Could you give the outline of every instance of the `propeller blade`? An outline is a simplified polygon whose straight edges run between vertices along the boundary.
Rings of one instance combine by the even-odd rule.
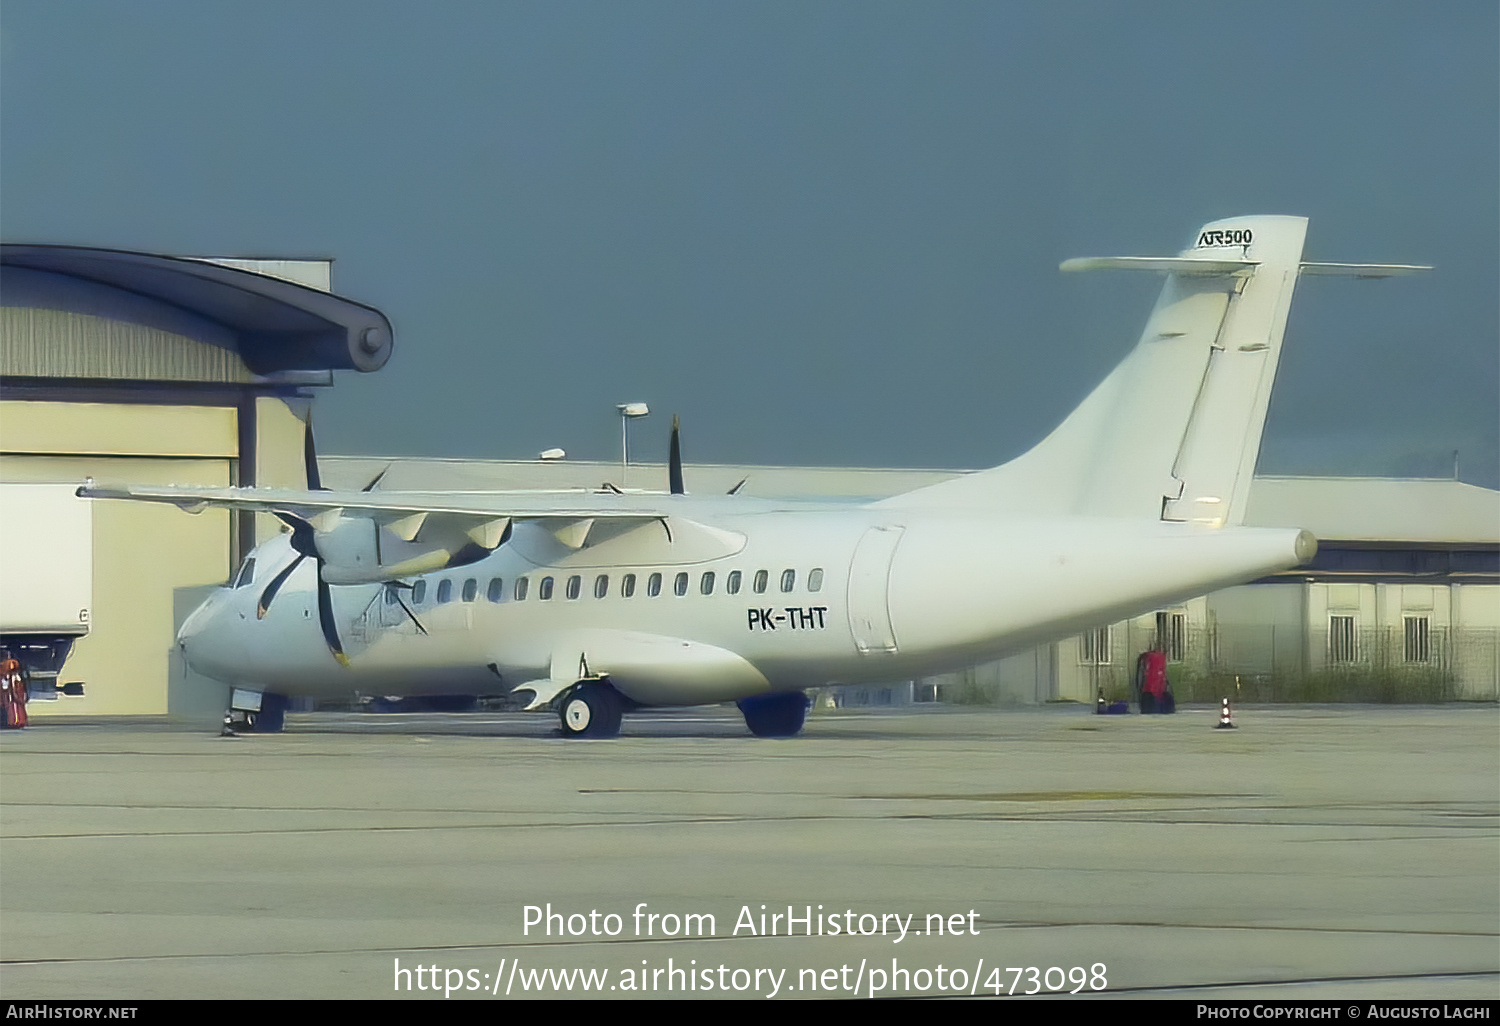
[[[315,541],[315,530],[311,523],[295,515],[281,511],[273,511],[274,515],[292,529],[290,542],[293,549],[304,556],[318,557]]]
[[[400,595],[400,589],[412,587],[399,582],[388,582],[387,587],[391,589],[392,595],[411,620],[419,632],[424,636],[430,634],[425,627]]]
[[[317,596],[320,625],[327,645],[337,661],[346,668],[350,665],[350,661],[342,646],[338,634],[331,602],[331,594],[327,582],[323,579],[320,560],[318,567],[318,581]]]
[[[327,490],[322,486],[319,471],[313,430],[311,409],[309,409],[304,431],[304,463],[307,489],[311,491]]]
[[[680,444],[680,427],[678,415],[674,414],[670,438],[669,453],[669,488],[671,495],[685,495]]]
[[[379,472],[361,491],[366,493],[374,491],[391,467],[389,464]]]
[[[272,601],[284,583],[303,561],[307,557],[299,553],[296,558],[284,568],[271,580],[263,591],[258,601],[256,611],[257,619],[263,619],[266,615]]]

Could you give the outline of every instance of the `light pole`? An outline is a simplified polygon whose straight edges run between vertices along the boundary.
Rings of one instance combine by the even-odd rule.
[[[617,409],[620,413],[622,429],[622,467],[621,488],[625,487],[628,474],[628,425],[631,419],[648,416],[649,412],[647,404],[640,402],[618,404]]]

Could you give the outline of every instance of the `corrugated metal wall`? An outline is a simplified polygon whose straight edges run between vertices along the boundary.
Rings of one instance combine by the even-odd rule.
[[[245,383],[255,380],[235,352],[162,330],[133,323],[66,311],[0,306],[0,376]]]

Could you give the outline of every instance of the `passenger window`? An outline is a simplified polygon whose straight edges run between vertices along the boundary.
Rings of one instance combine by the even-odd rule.
[[[390,584],[384,588],[384,601],[387,606],[393,606],[397,604],[398,599],[396,585]]]
[[[527,598],[529,579],[523,576],[516,579],[514,587],[514,596],[516,601],[523,601]]]
[[[808,592],[819,592],[822,586],[824,574],[823,568],[814,568],[809,574],[807,582]]]
[[[689,575],[685,572],[681,572],[676,575],[674,583],[674,592],[678,597],[686,595],[688,589]]]
[[[700,590],[703,595],[709,595],[713,593],[715,582],[715,575],[713,571],[703,572],[700,582]]]
[[[539,600],[550,600],[553,592],[554,580],[551,576],[547,576],[541,579],[539,586]]]
[[[487,600],[493,603],[498,603],[502,600],[503,594],[503,580],[497,577],[492,579],[489,583],[487,594]]]
[[[419,579],[414,585],[412,593],[413,604],[420,605],[424,602],[427,588],[427,582],[423,579]]]
[[[741,585],[742,576],[740,571],[736,570],[730,572],[726,579],[726,589],[727,593],[733,595],[739,593]]]
[[[437,604],[443,604],[449,602],[452,597],[452,580],[446,578],[440,581],[437,591],[436,600]]]
[[[795,583],[795,571],[791,569],[786,569],[781,576],[780,589],[784,594],[790,592],[794,589]]]
[[[252,582],[254,573],[255,561],[254,557],[247,557],[243,562],[232,587],[237,588],[244,587]]]
[[[467,603],[474,601],[477,595],[477,580],[471,578],[465,580],[462,589],[462,600]]]
[[[627,574],[622,578],[621,585],[621,596],[627,598],[632,597],[635,590],[636,578],[636,574]]]
[[[760,570],[756,572],[753,581],[753,590],[756,594],[760,594],[766,591],[768,579],[768,572],[765,570]]]
[[[581,595],[581,575],[573,575],[568,578],[566,585],[566,597],[570,600],[575,600]]]
[[[656,597],[661,593],[662,579],[661,573],[652,573],[648,579],[647,590],[648,597]]]
[[[595,597],[601,599],[606,597],[608,592],[609,580],[608,575],[601,574],[597,576],[594,586],[594,593]]]

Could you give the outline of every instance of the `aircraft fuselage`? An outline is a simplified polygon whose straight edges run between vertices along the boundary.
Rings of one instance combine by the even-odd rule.
[[[945,672],[1289,566],[1310,555],[1311,537],[1300,532],[1072,517],[1041,519],[860,507],[720,512],[714,506],[755,507],[754,500],[682,500],[684,514],[573,550],[539,524],[519,524],[513,539],[478,562],[407,580],[408,587],[349,585],[330,588],[335,621],[351,663],[339,664],[319,633],[314,562],[309,560],[291,576],[261,619],[255,608],[264,583],[297,557],[284,535],[255,549],[253,571],[218,592],[184,624],[179,640],[195,670],[230,684],[281,693],[332,696],[358,691],[377,694],[502,693],[528,682],[605,678],[624,696],[641,705],[685,705],[718,702],[827,684],[898,680]]]

